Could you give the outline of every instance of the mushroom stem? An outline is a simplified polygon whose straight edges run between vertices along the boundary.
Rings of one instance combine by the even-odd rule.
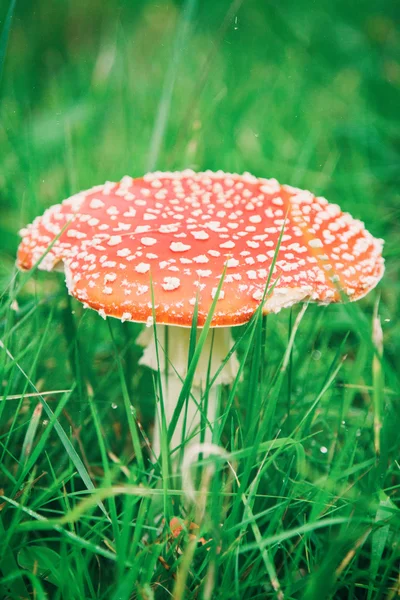
[[[212,438],[212,428],[217,417],[218,399],[218,392],[219,386],[215,385],[210,389],[207,400],[207,405],[206,407],[202,397],[202,387],[197,385],[193,385],[191,391],[191,395],[183,407],[178,419],[177,423],[170,442],[170,447],[173,457],[178,456],[177,449],[187,440],[189,444],[198,443],[202,441],[211,442]],[[167,428],[172,420],[178,398],[182,388],[182,383],[178,377],[174,374],[168,373],[168,380],[163,376],[163,397],[165,417]],[[153,440],[153,450],[156,457],[160,455],[161,447],[162,418],[160,401],[158,401]],[[202,433],[202,418],[205,425],[204,431]]]
[[[232,382],[238,370],[238,363],[235,355],[231,356],[217,377],[213,385],[205,395],[207,381],[212,379],[225,360],[233,342],[229,328],[217,328],[210,331],[205,341],[192,383],[189,397],[182,409],[170,443],[170,449],[174,457],[180,454],[175,450],[182,445],[203,442],[211,443],[213,427],[217,417],[219,389],[220,384],[228,384]],[[156,370],[160,367],[163,395],[163,406],[167,428],[171,422],[184,381],[187,374],[191,329],[174,326],[158,325],[157,330],[159,365],[157,359],[155,340],[150,330],[144,330],[138,341],[146,347],[140,363]],[[161,448],[162,415],[161,406],[157,401],[157,412],[153,440],[153,448],[155,456],[159,456]]]

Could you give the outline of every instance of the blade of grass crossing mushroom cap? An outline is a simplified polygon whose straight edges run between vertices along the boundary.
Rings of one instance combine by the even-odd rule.
[[[204,411],[201,412],[201,422],[200,439],[200,443],[205,443],[205,436],[207,420],[208,405],[209,393],[211,388],[209,384],[211,377],[212,358],[215,338],[215,330],[212,330],[212,336],[211,340],[210,351],[207,368],[205,387],[205,389],[202,394],[202,398],[204,401]],[[217,405],[216,409],[218,415],[218,410],[219,398],[217,398]],[[227,361],[223,361],[222,364],[225,365]]]
[[[222,363],[209,383],[208,382],[207,393],[214,384],[225,365],[231,357],[241,345],[247,336],[249,337],[242,358],[239,363],[238,371],[231,385],[228,400],[224,412],[221,416],[219,423],[219,428],[222,433],[224,428],[236,395],[236,391],[241,379],[248,356],[252,347],[258,321],[261,319],[263,305],[261,303],[247,325],[244,332],[242,334],[236,341],[228,353],[225,359]],[[277,282],[273,283],[268,294],[272,293]]]
[[[225,265],[218,285],[208,314],[202,330],[193,356],[188,369],[183,386],[178,398],[177,405],[174,411],[168,430],[169,439],[171,439],[176,427],[180,413],[186,397],[190,389],[195,372],[201,353],[209,331],[217,303],[225,277],[227,267]]]
[[[260,365],[261,355],[261,343],[254,343],[254,338],[258,335],[262,335],[262,317],[264,305],[267,299],[272,293],[279,280],[279,278],[270,286],[271,280],[278,256],[284,232],[287,216],[286,214],[275,249],[268,275],[261,302],[250,322],[252,328],[250,338],[246,350],[246,360],[252,349],[256,362],[255,367],[250,370],[248,397],[251,393],[250,399],[255,395],[259,396],[260,386],[258,380],[258,370]],[[240,497],[247,487],[247,484],[250,478],[250,474],[254,464],[254,460],[265,433],[264,429],[266,423],[265,414],[262,425],[259,419],[252,419],[248,416],[246,431],[252,451],[247,459],[243,473],[241,477],[238,497],[234,503],[232,520],[235,519],[240,509]],[[230,395],[231,403],[233,403],[233,398],[232,393],[238,382],[237,378]],[[246,362],[242,359],[241,363]]]
[[[171,464],[169,452],[168,435],[168,426],[166,420],[161,372],[162,368],[160,358],[156,318],[155,299],[153,281],[151,271],[150,273],[150,286],[153,334],[155,345],[155,349],[157,368],[154,375],[155,383],[155,389],[156,403],[159,403],[159,411],[156,409],[156,419],[160,418],[160,422],[156,424],[160,429],[160,441],[161,463],[163,497],[164,513],[166,520],[172,516],[171,501],[171,497],[169,493],[170,482]]]
[[[249,342],[249,349],[252,348],[256,363],[251,370],[251,375],[248,381],[249,388],[247,396],[251,398],[259,395],[259,384],[257,377],[262,358],[260,353],[261,345],[261,338],[258,343],[253,343],[254,337],[258,335],[260,337],[262,333],[262,316],[264,306],[268,298],[273,292],[279,281],[279,276],[276,281],[270,286],[277,259],[282,242],[282,238],[284,234],[287,217],[286,213],[280,232],[275,249],[261,301],[251,321],[253,324],[253,330],[251,338],[251,345]],[[259,422],[257,418],[255,421],[252,417],[257,408],[252,400],[250,404],[250,409],[247,414],[247,428],[250,432]]]
[[[287,217],[286,215],[279,235],[265,286],[261,301],[253,316],[250,320],[248,326],[251,332],[246,350],[245,356],[240,364],[238,376],[236,377],[232,387],[228,402],[228,408],[232,405],[238,384],[246,361],[251,348],[258,348],[258,344],[253,345],[253,340],[258,328],[262,326],[261,319],[263,312],[264,305],[268,298],[273,292],[279,281],[279,277],[271,286],[271,281],[281,244]],[[212,384],[225,364],[222,364],[213,378],[210,385]],[[240,338],[231,350],[232,354],[235,348],[240,344],[241,340]],[[225,422],[228,415],[228,411],[225,411]]]
[[[72,445],[63,428],[55,416],[49,405],[20,365],[15,360],[10,351],[6,348],[0,339],[0,347],[2,347],[12,361],[15,362],[16,366],[21,373],[38,396],[46,412],[50,419],[54,418],[54,427],[65,449],[78,472],[82,480],[89,491],[95,490],[95,487],[81,459]],[[103,504],[100,501],[99,507],[107,518],[110,519]]]
[[[255,334],[259,338],[257,343],[254,344],[254,348],[253,355],[255,363],[251,371],[253,375],[249,380],[249,393],[250,397],[259,397],[261,392],[256,376],[259,372],[262,363],[263,357],[261,352],[262,348],[262,342],[263,324],[259,312],[257,316],[257,321],[255,325],[256,330]],[[277,261],[288,216],[289,209],[288,208],[283,222],[269,271],[261,303],[261,307],[263,307],[268,297],[272,294],[275,287],[279,281],[279,276],[270,290],[269,288],[275,267]],[[268,432],[265,437],[270,438],[272,434],[272,418],[275,411],[277,396],[274,398],[268,398],[267,407],[265,417],[264,426],[268,426]],[[255,402],[251,402],[252,409],[248,415],[249,435],[253,436],[255,427],[259,425],[260,421],[252,418],[252,413],[257,409],[261,411],[261,405],[257,407]],[[294,338],[291,346],[289,343],[289,347],[293,346]],[[262,367],[261,371],[265,370]]]
[[[198,317],[198,294],[196,294],[196,299],[194,307],[193,317],[191,326],[189,343],[188,362],[188,368],[189,370],[195,352],[196,346],[197,331]],[[187,420],[188,410],[188,404],[191,400],[190,395],[190,390],[185,399],[183,424],[181,441],[180,454],[180,459],[183,459],[185,437],[186,435]],[[203,426],[203,416],[201,413],[201,419],[202,421],[201,426]],[[197,408],[200,410],[200,407]]]

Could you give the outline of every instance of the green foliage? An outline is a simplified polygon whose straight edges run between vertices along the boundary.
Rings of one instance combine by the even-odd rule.
[[[0,598],[37,600],[189,598],[225,600],[355,598],[391,600],[400,593],[398,570],[400,556],[399,469],[400,426],[399,221],[398,173],[400,74],[395,20],[397,7],[393,0],[346,2],[194,1],[65,0],[55,3],[23,0],[0,3],[0,464]],[[162,403],[161,377],[138,365],[142,349],[135,343],[142,327],[133,323],[106,322],[67,296],[60,273],[16,274],[14,265],[19,228],[71,193],[127,174],[139,175],[149,169],[208,168],[250,172],[311,189],[363,220],[374,235],[385,238],[386,275],[378,290],[358,303],[324,307],[310,306],[255,319],[233,332],[241,370],[230,389],[222,389],[220,418],[214,427],[213,441],[228,453],[204,458],[186,475],[196,489],[189,499],[180,477],[171,477],[167,445],[168,427],[163,426],[162,460],[152,464],[149,447],[156,395]],[[181,408],[190,396],[191,379],[205,339],[192,337],[189,373],[178,402]],[[181,518],[182,530],[178,536],[169,523],[173,517]]]

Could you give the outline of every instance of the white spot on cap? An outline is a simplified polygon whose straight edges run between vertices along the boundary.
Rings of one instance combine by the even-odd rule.
[[[317,239],[313,239],[308,242],[309,246],[313,248],[322,248],[323,246],[322,242],[321,240],[316,238]]]
[[[263,297],[264,294],[262,290],[258,289],[253,293],[252,298],[257,301],[261,301]]]
[[[90,208],[95,209],[101,208],[105,206],[105,204],[102,200],[94,198],[95,199],[92,199],[89,205]]]
[[[112,215],[118,215],[119,213],[118,209],[114,206],[111,206],[106,210],[107,214]]]
[[[124,212],[123,215],[125,217],[132,218],[136,216],[136,209],[130,206],[128,211]]]
[[[67,234],[68,237],[70,237],[78,239],[82,239],[87,237],[85,233],[79,231],[74,229],[68,229]]]
[[[179,230],[179,226],[175,224],[164,224],[166,225],[161,225],[159,228],[159,232],[162,233],[174,233],[178,231]]]
[[[136,271],[139,273],[147,273],[150,269],[150,265],[146,263],[141,262],[135,267],[135,271]]]
[[[177,289],[180,285],[180,279],[176,277],[164,277],[164,283],[162,283],[162,287],[167,291],[171,291]]]
[[[237,267],[239,265],[239,261],[237,259],[231,258],[227,260],[226,265],[228,268]]]
[[[145,246],[152,246],[157,243],[157,240],[154,238],[148,237],[144,237],[139,241]]]
[[[229,240],[228,241],[223,243],[219,245],[220,248],[231,249],[235,247],[235,243],[233,241]]]
[[[222,290],[221,289],[218,296],[218,300],[222,300],[224,298],[225,294],[226,293]],[[216,287],[212,289],[211,294],[212,298],[214,299],[217,293],[218,289],[217,287]]]
[[[117,251],[117,255],[120,257],[126,257],[130,255],[131,254],[131,250],[127,248],[124,248]]]
[[[205,240],[209,238],[209,234],[205,231],[203,230],[199,230],[201,231],[192,231],[190,232],[193,237],[198,240]]]
[[[129,231],[131,228],[131,224],[128,223],[118,222],[118,229],[114,229],[114,231]]]
[[[140,283],[137,287],[137,295],[142,295],[148,292],[149,288],[149,286],[141,284]]]
[[[184,252],[192,248],[190,247],[192,246],[185,244],[184,244],[181,242],[172,242],[170,245],[170,249],[174,252]]]
[[[205,255],[200,255],[193,258],[193,261],[199,264],[204,264],[209,262],[209,260],[207,256]]]
[[[122,240],[121,236],[111,236],[107,243],[110,246],[114,246],[119,244],[123,241]]]

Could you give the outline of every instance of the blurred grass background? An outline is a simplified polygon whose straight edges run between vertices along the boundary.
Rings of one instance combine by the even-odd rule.
[[[125,373],[127,391],[148,434],[154,409],[151,375],[136,367],[141,350],[134,344],[139,326],[112,322],[115,344],[106,323],[68,299],[59,274],[40,274],[29,280],[12,304],[18,230],[43,210],[80,189],[151,169],[172,170],[186,168],[250,172],[306,188],[326,197],[365,222],[372,234],[385,239],[386,274],[378,289],[352,312],[342,307],[310,307],[302,323],[276,411],[267,425],[273,438],[282,430],[285,435],[312,410],[304,430],[306,467],[299,472],[290,453],[276,459],[263,476],[252,475],[264,496],[253,506],[265,540],[331,512],[345,515],[346,526],[340,530],[316,529],[296,543],[268,542],[271,556],[253,549],[240,558],[236,548],[259,539],[249,524],[249,511],[229,505],[230,525],[221,557],[216,550],[198,555],[186,588],[187,597],[208,598],[204,590],[213,566],[212,598],[281,598],[271,575],[277,570],[285,598],[393,598],[398,595],[399,517],[394,506],[398,498],[400,326],[399,321],[399,260],[400,42],[398,34],[399,5],[393,0],[328,1],[194,0],[110,0],[16,1],[9,29],[10,2],[3,0],[0,4],[0,61],[8,38],[0,86],[0,289],[3,293],[0,335],[39,390],[74,389],[59,420],[96,484],[105,486],[127,476],[130,483],[144,482],[133,459],[122,398],[119,365]],[[115,539],[95,509],[68,530],[91,544],[90,548],[69,541],[58,532],[25,532],[19,528],[26,514],[4,511],[5,543],[0,558],[4,597],[19,598],[33,592],[53,598],[164,598],[177,582],[159,561],[154,565],[142,546],[140,554],[130,538],[117,548],[118,570],[105,572],[112,559],[97,552],[95,544],[111,552]],[[32,389],[14,363],[2,362],[3,401],[1,406],[0,439],[2,452],[0,488],[15,500],[23,488],[23,504],[50,517],[73,510],[83,486],[68,455],[44,414],[31,424],[38,398],[12,398]],[[115,528],[126,512],[139,532],[143,528],[154,551],[155,539],[174,574],[180,563],[165,540],[160,544],[153,527],[155,512],[128,498],[110,509]],[[287,311],[270,319],[266,332],[268,348],[262,380],[268,390],[280,364],[295,315]],[[254,435],[248,412],[239,403],[246,395],[245,385],[235,402],[222,443],[232,449],[249,448]],[[383,382],[371,371],[375,349],[371,334],[372,310],[378,298],[384,338]],[[88,400],[87,381],[93,390],[110,465],[105,465]],[[314,407],[316,397],[343,357],[347,357],[323,404]],[[374,405],[381,402],[382,448],[379,456],[374,445]],[[208,525],[217,540],[222,509],[214,505]],[[128,576],[132,556],[141,566],[141,573]],[[390,530],[381,511],[388,504],[392,515]],[[59,396],[47,394],[53,408],[60,405]],[[129,476],[117,466],[119,459],[132,470]],[[32,573],[32,582],[21,578],[20,568]],[[35,460],[29,464],[33,446],[39,449]],[[372,520],[364,529],[361,522],[366,515]],[[44,482],[31,483],[44,471]],[[20,555],[25,546],[36,550]]]

